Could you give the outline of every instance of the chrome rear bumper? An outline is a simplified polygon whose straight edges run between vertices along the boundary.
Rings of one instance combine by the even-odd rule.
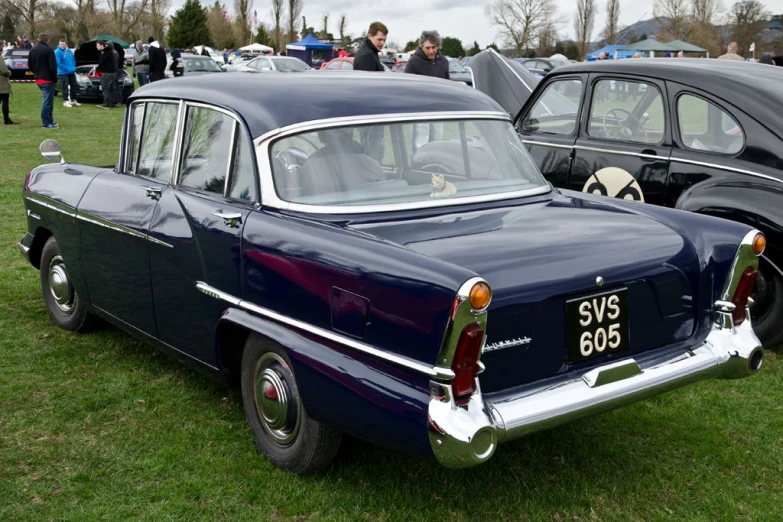
[[[578,419],[617,408],[708,378],[742,378],[757,372],[763,361],[761,345],[754,333],[749,318],[736,328],[732,326],[730,314],[718,312],[721,316],[713,329],[702,344],[673,358],[644,366],[630,359],[596,368],[564,383],[526,391],[522,394],[485,402],[479,390],[466,405],[459,406],[453,401],[450,385],[432,381],[429,407],[429,435],[435,457],[446,467],[465,467],[482,463],[491,457],[499,443]]]

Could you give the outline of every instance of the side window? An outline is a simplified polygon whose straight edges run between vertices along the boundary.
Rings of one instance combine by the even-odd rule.
[[[165,182],[169,181],[172,168],[178,111],[180,105],[172,103],[155,103],[149,102],[147,107],[144,119],[137,174]]]
[[[272,70],[272,67],[268,59],[262,58],[257,59],[257,64],[256,68],[260,70]]]
[[[342,62],[343,61],[340,60],[332,62],[327,66],[327,70],[339,70],[342,63]]]
[[[617,80],[599,80],[594,86],[588,126],[588,135],[600,138],[628,142],[658,144],[663,138],[665,124],[663,96],[655,85],[640,82]]]
[[[705,99],[693,95],[683,94],[677,100],[677,115],[681,140],[684,146],[691,149],[726,154],[735,154],[742,150],[744,143],[744,134],[740,126],[729,114]]]
[[[130,173],[134,173],[136,169],[136,164],[141,136],[145,103],[138,103],[133,105],[131,116],[130,135],[130,147],[126,161],[126,171]]]
[[[246,134],[241,127],[238,127],[233,163],[229,180],[228,196],[235,199],[254,203],[256,194],[255,187],[255,173],[253,156],[249,141]]]
[[[178,183],[187,187],[223,195],[231,150],[231,139],[235,121],[232,117],[212,109],[200,107],[188,107],[185,125],[182,158]]]
[[[525,117],[521,124],[521,131],[557,135],[572,135],[576,128],[579,109],[582,93],[582,81],[577,79],[555,80],[547,86],[543,93],[535,103],[532,109]]]

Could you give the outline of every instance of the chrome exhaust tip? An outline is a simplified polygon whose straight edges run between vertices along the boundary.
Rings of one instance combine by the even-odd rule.
[[[747,377],[758,372],[763,364],[763,349],[759,346],[747,353],[742,353],[739,351],[729,352],[729,356],[722,366],[720,377],[726,379],[737,379]]]

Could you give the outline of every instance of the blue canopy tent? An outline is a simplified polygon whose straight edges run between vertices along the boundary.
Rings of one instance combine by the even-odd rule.
[[[593,61],[597,60],[600,53],[604,51],[609,59],[618,59],[631,58],[635,53],[635,51],[628,51],[622,50],[627,46],[623,45],[607,45],[602,48],[594,52],[587,55],[586,61]]]
[[[286,45],[286,50],[288,55],[298,58],[302,60],[312,67],[318,68],[324,62],[332,59],[333,49],[333,45],[322,43],[310,34],[298,42],[290,43]]]

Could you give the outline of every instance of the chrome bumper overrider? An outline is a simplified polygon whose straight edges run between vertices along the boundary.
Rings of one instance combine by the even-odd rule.
[[[742,378],[755,373],[762,364],[762,350],[749,319],[734,328],[730,313],[717,312],[718,316],[715,326],[701,345],[667,360],[639,365],[633,358],[594,369],[569,381],[526,391],[522,394],[493,401],[484,400],[479,388],[466,405],[457,406],[452,396],[450,385],[432,381],[429,408],[429,434],[434,454],[440,463],[448,467],[466,467],[484,462],[492,456],[499,443],[577,419],[607,411],[663,393],[702,379],[713,378]]]

